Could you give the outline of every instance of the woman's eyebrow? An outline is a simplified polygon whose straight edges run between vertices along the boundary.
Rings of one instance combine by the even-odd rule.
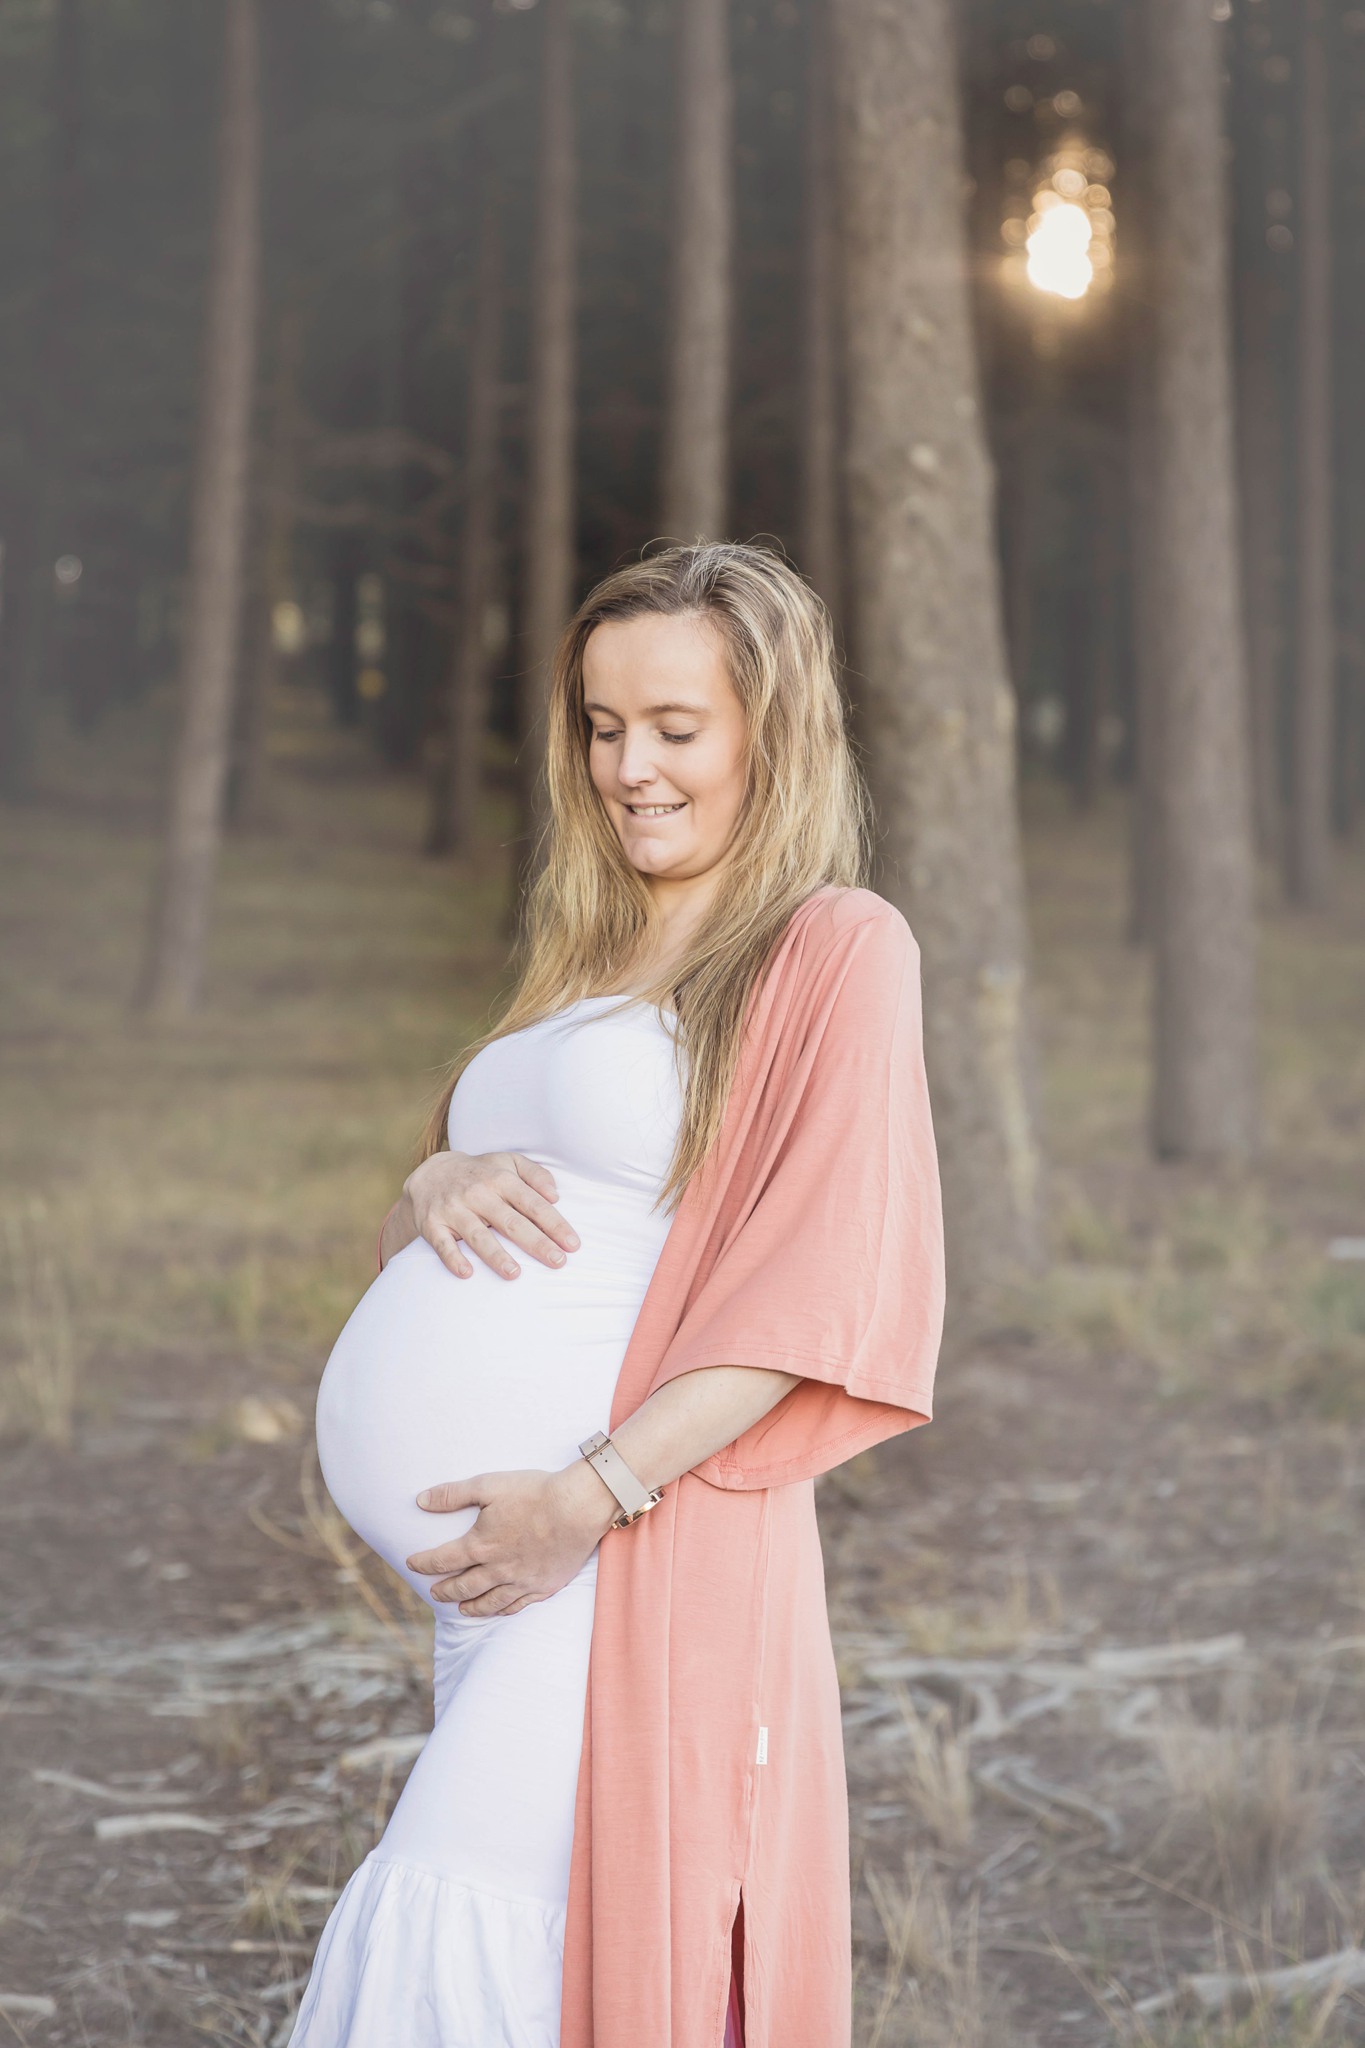
[[[644,716],[657,716],[669,713],[682,713],[700,717],[707,715],[708,707],[692,703],[676,701],[656,704],[644,707]],[[610,707],[595,701],[585,701],[583,709],[588,712],[598,712],[610,716],[618,715]]]

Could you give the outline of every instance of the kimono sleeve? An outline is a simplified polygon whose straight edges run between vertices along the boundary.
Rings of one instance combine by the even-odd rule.
[[[891,1435],[928,1421],[944,1314],[945,1278],[940,1180],[924,1062],[919,949],[906,921],[888,905],[846,933],[798,1050],[791,1050],[744,1218],[696,1296],[671,1343],[661,1378],[710,1365],[753,1365],[801,1374],[801,1383],[736,1441],[695,1469],[720,1488],[761,1488],[813,1477]]]

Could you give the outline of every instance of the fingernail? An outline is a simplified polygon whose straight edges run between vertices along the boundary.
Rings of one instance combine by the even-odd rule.
[[[552,1263],[557,1266],[562,1265],[565,1261],[565,1254],[557,1250],[551,1254]]]
[[[570,1249],[578,1249],[581,1241],[575,1232],[569,1234]]]
[[[417,1495],[417,1503],[419,1507],[426,1508],[430,1507],[432,1496],[430,1490],[424,1490]]]

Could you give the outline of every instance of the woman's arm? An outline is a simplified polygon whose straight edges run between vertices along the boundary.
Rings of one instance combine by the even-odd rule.
[[[478,1520],[461,1538],[408,1558],[409,1569],[434,1577],[433,1599],[457,1604],[462,1613],[478,1616],[514,1612],[561,1589],[581,1567],[618,1513],[618,1501],[585,1458],[561,1470],[494,1473],[439,1485],[418,1496],[418,1505],[436,1513],[478,1506]],[[637,1478],[648,1488],[663,1487],[732,1442],[767,1413],[798,1383],[800,1375],[756,1367],[718,1366],[683,1373],[660,1387],[612,1433],[612,1440]],[[634,1529],[625,1529],[618,1540],[629,1541]]]

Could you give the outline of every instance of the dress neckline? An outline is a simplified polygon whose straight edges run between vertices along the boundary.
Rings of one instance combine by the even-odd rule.
[[[569,1007],[574,1008],[586,1003],[610,1002],[619,1003],[628,1003],[652,1010],[656,1010],[661,1016],[676,1020],[677,1013],[674,1009],[647,1001],[643,992],[611,992],[580,997]]]

